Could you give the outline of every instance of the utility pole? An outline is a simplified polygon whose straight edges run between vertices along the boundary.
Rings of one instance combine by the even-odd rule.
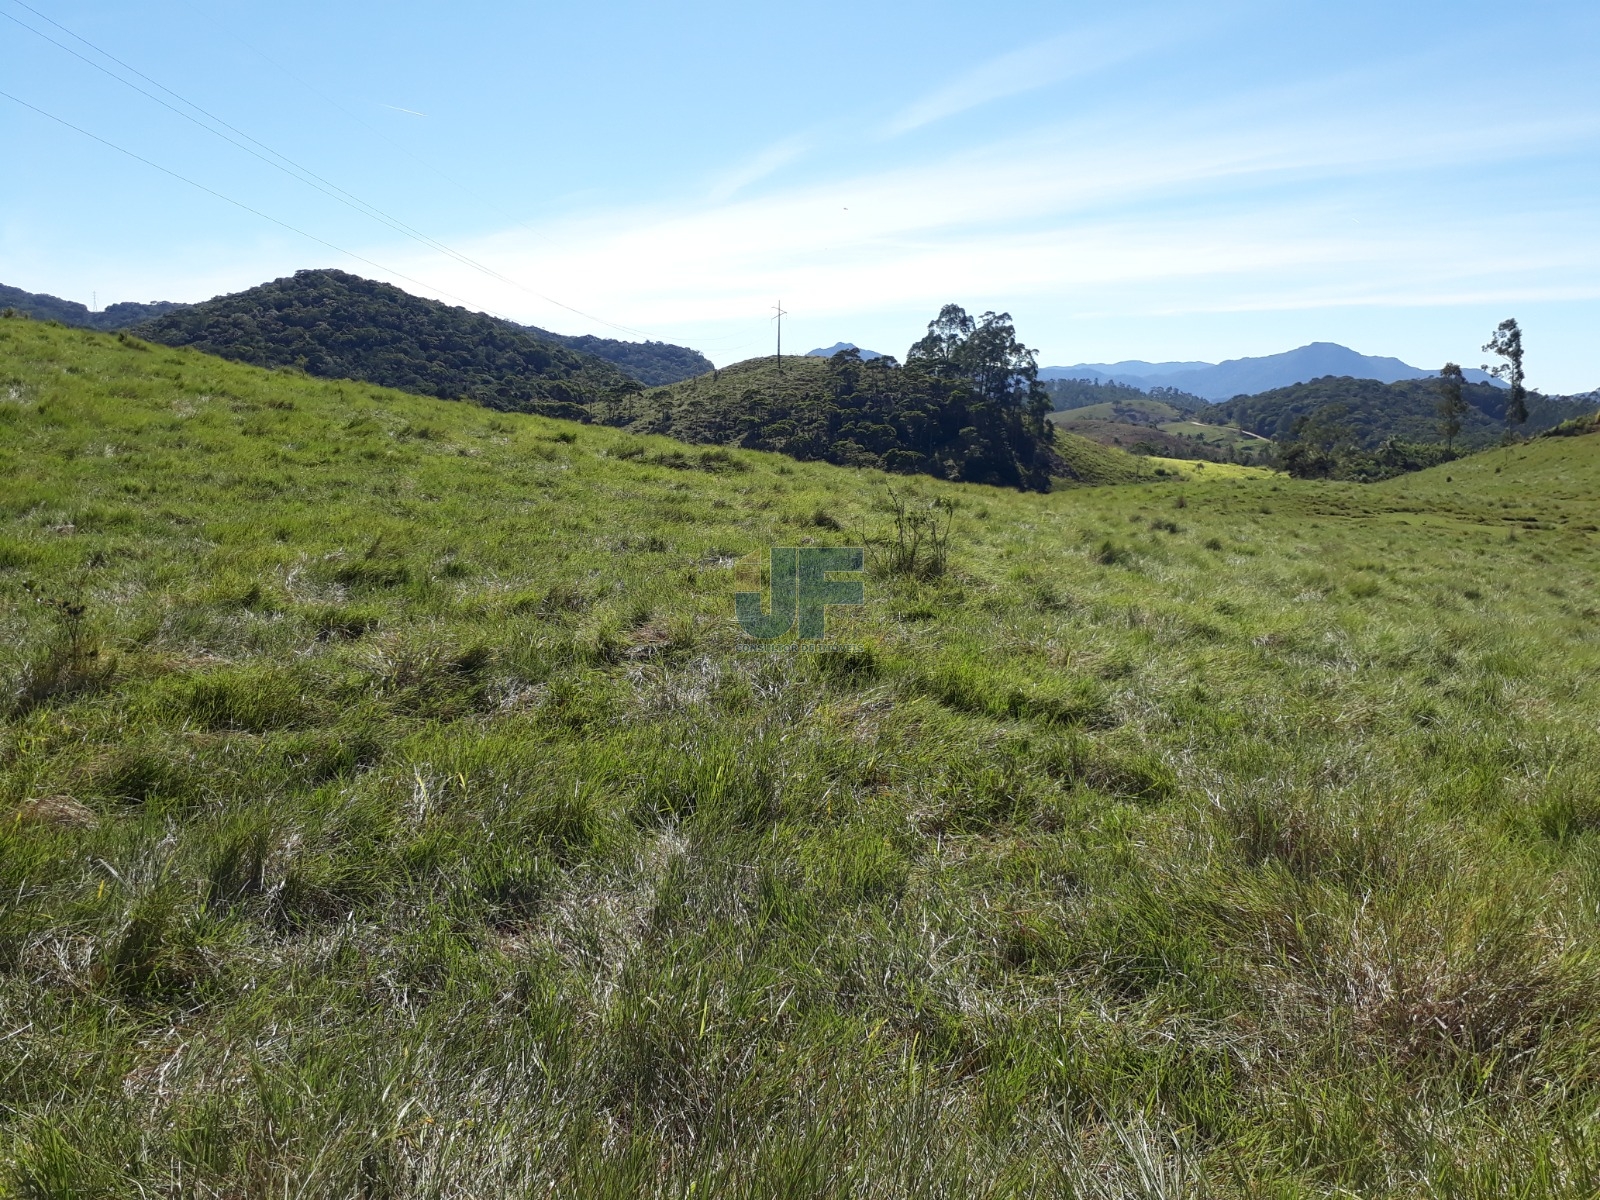
[[[780,375],[782,374],[781,357],[781,321],[786,312],[782,307],[781,300],[775,307],[776,316],[774,318],[777,324],[777,368]]]

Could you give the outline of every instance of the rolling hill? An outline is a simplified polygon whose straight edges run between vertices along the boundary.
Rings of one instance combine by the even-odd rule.
[[[1436,411],[1439,393],[1433,380],[1403,380],[1388,384],[1372,380],[1332,377],[1226,401],[1195,414],[1198,421],[1214,424],[1231,424],[1265,437],[1283,439],[1291,433],[1297,418],[1337,406],[1344,411],[1339,421],[1350,428],[1355,445],[1371,451],[1391,437],[1422,444],[1440,441]],[[1475,448],[1495,444],[1504,432],[1505,392],[1496,386],[1468,383],[1463,392],[1471,407],[1457,441],[1460,446]],[[1593,403],[1529,393],[1529,422],[1518,431],[1530,435],[1593,410]]]
[[[1177,389],[1159,386],[1143,388],[1107,380],[1071,379],[1052,379],[1042,383],[1055,411],[1073,410],[1113,403],[1135,408],[1147,403],[1158,403],[1173,411],[1192,412],[1207,407],[1209,401]]]
[[[162,301],[143,303],[124,302],[112,304],[97,313],[80,303],[62,299],[53,295],[30,293],[20,289],[0,284],[0,309],[10,308],[22,315],[38,320],[54,320],[66,325],[105,331],[116,331],[178,310],[186,306],[178,303]]]
[[[739,363],[673,386],[625,396],[592,407],[597,421],[635,431],[669,435],[690,442],[772,450],[802,459],[1014,486],[1049,487],[1050,473],[1062,471],[1059,459],[1052,459],[1048,436],[1036,438],[1018,425],[979,411],[960,389],[882,357],[865,361],[848,354],[826,358],[761,358]]]
[[[167,345],[191,347],[255,366],[297,368],[319,377],[357,380],[448,399],[466,399],[499,410],[540,412],[586,420],[586,404],[639,390],[640,384],[611,364],[492,317],[411,295],[396,287],[332,270],[308,270],[258,287],[184,308],[135,327],[139,335]]]
[[[1600,1175],[1594,1045],[1600,1032],[1600,739],[1600,436],[1549,437],[1369,487],[1190,464],[1182,480],[1028,493],[726,450],[259,368],[129,338],[0,319],[0,1012],[5,1013],[0,1195],[28,1197],[216,1196],[975,1197],[1583,1197]],[[832,608],[822,641],[757,643],[736,622],[736,592],[761,592],[772,547],[865,547],[864,604]],[[943,571],[898,568],[890,490],[950,520]]]
[[[617,367],[630,377],[647,386],[661,386],[685,380],[714,369],[712,361],[699,351],[659,341],[632,342],[589,335],[562,335],[532,326],[522,326],[526,331],[541,339],[557,343],[577,352],[599,358]]]
[[[714,368],[710,360],[696,350],[657,341],[631,342],[588,335],[563,335],[532,326],[516,326],[538,339],[605,360],[648,387],[680,381]],[[109,331],[126,329],[192,306],[175,302],[119,303],[93,313],[86,306],[49,295],[29,293],[0,284],[0,310],[7,307],[38,320],[55,320],[70,326]]]

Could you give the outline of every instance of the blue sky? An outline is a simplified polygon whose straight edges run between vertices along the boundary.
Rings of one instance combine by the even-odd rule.
[[[848,341],[901,354],[943,302],[1010,311],[1045,365],[1132,358],[1218,360],[1329,340],[1423,365],[1482,362],[1481,343],[1505,315],[1524,323],[1531,384],[1557,392],[1600,387],[1600,5],[1589,2],[1089,4],[572,4],[25,0],[0,0],[1,90],[284,224],[247,212],[6,99],[0,99],[0,282],[83,300],[203,299],[310,266],[337,266],[558,331],[666,339],[700,347],[721,363],[771,351],[771,305],[786,307],[786,349]],[[24,29],[20,21],[122,75],[74,33],[338,188],[484,268],[470,267],[247,154]]]

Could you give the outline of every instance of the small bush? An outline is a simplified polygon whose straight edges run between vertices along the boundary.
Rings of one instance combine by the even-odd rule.
[[[71,699],[97,691],[106,686],[115,674],[116,659],[102,653],[102,644],[89,627],[87,605],[80,601],[36,596],[36,601],[51,611],[55,627],[46,644],[26,662],[12,700],[12,710],[19,715],[45,703]]]
[[[950,536],[955,508],[954,500],[947,498],[925,501],[891,490],[886,491],[881,507],[893,520],[893,534],[868,545],[874,555],[874,564],[881,574],[927,580],[943,575],[948,565]]]

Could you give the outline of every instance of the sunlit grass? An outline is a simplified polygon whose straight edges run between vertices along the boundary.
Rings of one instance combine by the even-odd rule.
[[[1147,460],[1151,481],[1026,495],[697,447],[310,379],[23,321],[0,321],[0,604],[6,713],[0,757],[0,1191],[29,1196],[929,1195],[1569,1195],[1596,1193],[1600,748],[1596,738],[1600,438],[1566,438],[1488,453],[1380,485],[1302,482],[1230,465]],[[740,570],[772,545],[856,544],[885,536],[888,484],[957,501],[949,570],[932,580],[869,576],[865,611],[838,621],[832,655],[746,652],[732,614]]]

